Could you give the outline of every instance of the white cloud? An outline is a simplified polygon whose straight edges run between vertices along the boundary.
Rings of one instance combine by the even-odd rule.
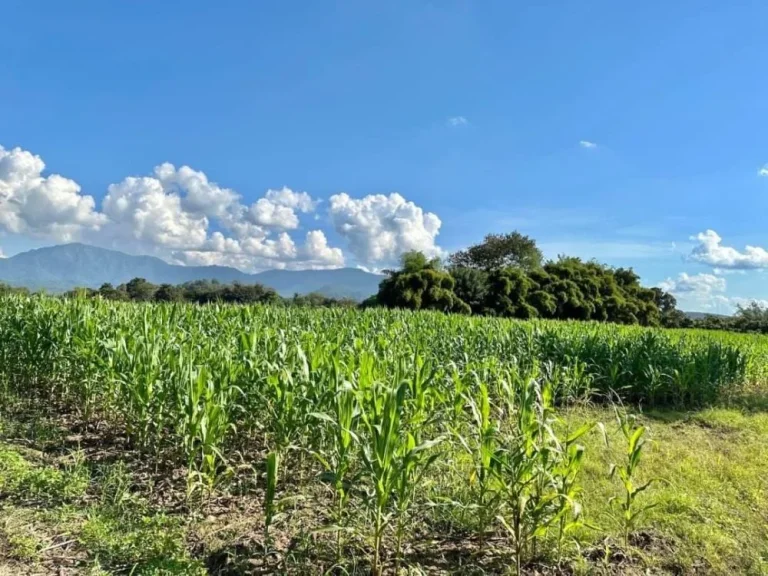
[[[768,164],[767,164],[763,166],[758,170],[758,175],[762,177],[764,177],[768,176]]]
[[[204,173],[184,167],[177,172],[171,164],[163,164],[155,169],[155,178],[126,178],[122,183],[111,186],[103,204],[105,213],[113,225],[109,230],[113,237],[133,238],[139,242],[143,250],[152,250],[177,262],[193,265],[227,265],[250,271],[267,268],[322,268],[343,266],[344,260],[341,249],[329,247],[321,231],[309,232],[307,247],[298,248],[286,230],[298,229],[300,222],[296,212],[312,212],[317,204],[306,192],[295,192],[288,188],[268,191],[249,206],[242,205],[238,194],[208,181]],[[235,236],[230,237],[220,230],[210,231],[212,223]]]
[[[289,235],[284,232],[278,235],[276,239],[256,238],[252,237],[241,242],[223,237],[220,233],[214,233],[205,249],[178,252],[173,255],[176,262],[188,265],[213,265],[230,266],[245,270],[272,269],[324,269],[341,267],[346,263],[341,249],[328,246],[324,233],[319,230],[308,231],[303,247],[297,247]]]
[[[756,303],[762,308],[768,308],[768,300],[764,299],[760,299],[739,297],[732,297],[727,299],[727,304],[735,309],[737,306],[746,307],[750,306],[752,303]]]
[[[337,248],[333,248],[328,245],[325,234],[320,230],[314,230],[307,233],[303,250],[306,260],[314,266],[327,267],[339,267],[344,265],[344,257],[341,249]]]
[[[245,213],[248,220],[256,225],[286,229],[296,229],[299,225],[299,219],[292,208],[276,204],[266,198],[261,198],[252,204]]]
[[[590,149],[596,148],[597,144],[593,142],[585,140],[580,140],[579,143],[580,147]]]
[[[730,313],[734,307],[729,297],[724,294],[727,287],[726,278],[704,273],[692,275],[682,273],[676,278],[669,278],[658,284],[659,288],[674,295],[678,301],[678,308],[691,311],[706,311],[722,313]]]
[[[336,232],[347,240],[349,248],[362,264],[392,263],[404,252],[412,250],[422,251],[429,257],[442,256],[443,252],[435,243],[441,224],[440,219],[433,213],[423,211],[420,207],[396,193],[388,195],[370,195],[355,200],[344,192],[330,197],[329,215]]]
[[[160,179],[148,177],[128,177],[119,183],[110,185],[106,196],[103,201],[103,212],[111,221],[105,232],[111,240],[124,241],[136,240],[141,245],[148,247],[165,248],[179,250],[192,250],[202,247],[206,241],[209,222],[207,217],[198,213],[185,210],[182,198],[174,191],[164,186]]]
[[[742,275],[746,274],[746,270],[736,269],[729,269],[713,268],[712,273],[719,276],[738,275]]]
[[[663,290],[675,294],[689,294],[694,293],[700,295],[710,295],[716,292],[724,292],[727,286],[725,278],[703,273],[704,274],[689,275],[686,273],[682,273],[675,279],[669,278],[658,285]]]
[[[305,192],[295,192],[286,187],[279,190],[268,190],[263,198],[257,200],[247,207],[239,203],[232,204],[227,211],[220,219],[224,226],[235,233],[239,237],[246,237],[261,234],[261,227],[265,227],[286,230],[298,229],[300,222],[296,211],[303,213],[313,212],[320,200],[314,200]]]
[[[313,200],[309,194],[305,192],[296,192],[286,187],[284,187],[279,190],[269,189],[264,197],[274,204],[298,210],[303,213],[313,212],[319,202],[319,200]]]
[[[462,116],[456,116],[450,117],[447,121],[450,126],[455,127],[463,126],[468,125],[468,121],[466,117]]]
[[[173,165],[168,162],[156,167],[154,172],[157,179],[166,193],[183,196],[184,210],[191,213],[214,217],[222,217],[231,206],[239,201],[239,195],[230,189],[222,188],[214,183],[210,183],[206,175],[187,166],[183,166],[177,171]]]
[[[690,259],[724,269],[755,269],[768,267],[768,251],[761,247],[747,245],[743,252],[731,247],[721,245],[722,239],[714,230],[708,230],[690,238],[698,242],[690,254]]]
[[[8,232],[53,238],[58,241],[70,241],[77,238],[84,229],[99,229],[106,219],[95,210],[95,203],[93,197],[81,194],[80,186],[74,181],[56,174],[45,176],[41,175],[46,166],[40,157],[19,148],[6,150],[0,145],[0,227]]]
[[[676,279],[668,278],[658,285],[661,289],[671,293],[678,299],[678,308],[691,311],[704,311],[723,314],[731,314],[736,311],[738,306],[749,306],[753,301],[764,307],[768,307],[768,300],[725,295],[727,286],[725,278],[720,277],[705,273],[693,275],[682,273]]]
[[[0,146],[0,230],[63,241],[85,240],[94,244],[108,246],[134,253],[151,253],[177,263],[230,265],[248,271],[270,268],[322,268],[343,266],[345,260],[342,250],[329,246],[323,231],[314,230],[307,232],[304,245],[298,247],[286,231],[300,228],[299,215],[313,212],[319,202],[305,192],[295,192],[288,187],[268,191],[249,206],[242,204],[240,195],[209,180],[205,173],[186,166],[178,168],[169,163],[160,164],[150,176],[131,176],[109,186],[99,212],[92,196],[83,195],[77,182],[58,175],[42,176],[45,166],[41,158],[18,148],[8,151]]]

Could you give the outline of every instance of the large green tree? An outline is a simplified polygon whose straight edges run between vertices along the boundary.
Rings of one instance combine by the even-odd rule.
[[[456,252],[449,257],[449,262],[452,267],[473,268],[489,271],[512,267],[517,267],[527,270],[533,270],[541,267],[543,259],[542,253],[537,246],[534,239],[515,231],[507,234],[488,234],[481,243],[471,246],[465,250]]]
[[[487,292],[484,301],[484,313],[492,315],[522,318],[533,318],[539,315],[537,309],[528,302],[529,292],[537,286],[524,271],[518,268],[506,268],[492,271],[488,277]]]
[[[379,291],[376,298],[377,303],[386,307],[413,309],[413,310],[428,309],[446,312],[456,312],[467,313],[471,312],[471,308],[454,294],[454,279],[450,274],[440,268],[440,263],[438,259],[429,260],[421,252],[413,251],[402,255],[400,269],[387,271],[388,276],[380,284]]]
[[[472,313],[479,314],[484,313],[485,300],[488,290],[488,274],[486,271],[474,268],[456,267],[450,269],[450,273],[454,280],[454,292],[458,298],[470,306]]]
[[[152,300],[156,287],[143,278],[134,278],[125,285],[125,290],[132,301],[148,301]]]

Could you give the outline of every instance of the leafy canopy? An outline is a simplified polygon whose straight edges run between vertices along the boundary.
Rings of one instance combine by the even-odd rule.
[[[455,253],[449,257],[449,262],[452,267],[474,268],[488,271],[511,267],[517,267],[527,270],[532,270],[542,267],[543,255],[533,239],[516,231],[505,234],[488,234],[481,243]]]

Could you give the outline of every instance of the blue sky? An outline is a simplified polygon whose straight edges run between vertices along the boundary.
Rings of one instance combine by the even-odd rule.
[[[223,263],[243,268],[352,266],[385,267],[405,248],[443,254],[480,240],[485,233],[518,230],[534,236],[549,257],[564,253],[635,268],[647,284],[663,284],[689,309],[726,311],[745,299],[766,299],[768,177],[758,173],[768,161],[768,81],[762,71],[768,47],[768,4],[760,2],[387,2],[89,2],[61,3],[13,0],[4,3],[0,55],[0,245],[6,254],[50,243],[80,240],[186,263]]]

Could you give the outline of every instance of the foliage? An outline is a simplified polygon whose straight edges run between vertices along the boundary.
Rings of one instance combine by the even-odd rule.
[[[236,282],[224,284],[214,280],[197,280],[178,285],[164,284],[157,286],[141,278],[135,278],[127,283],[115,287],[109,283],[105,283],[97,290],[86,288],[78,288],[67,292],[63,295],[68,298],[84,297],[89,298],[100,298],[113,301],[160,302],[189,302],[201,304],[220,303],[250,304],[257,303],[283,304],[292,306],[309,307],[357,307],[357,302],[348,298],[334,298],[315,293],[301,295],[297,294],[290,298],[282,298],[272,289],[259,284],[243,284]],[[13,289],[14,292],[27,293],[25,290]],[[0,295],[4,293],[0,286]]]
[[[488,234],[481,243],[455,253],[448,258],[451,266],[459,268],[474,268],[489,271],[511,267],[518,267],[528,271],[540,268],[544,257],[533,239],[516,231],[507,234]]]
[[[450,256],[449,275],[442,271],[438,259],[429,260],[423,253],[411,252],[403,255],[400,270],[388,270],[388,277],[381,283],[377,297],[362,304],[365,308],[377,305],[393,308],[426,309],[528,319],[539,317],[566,320],[585,320],[654,326],[682,327],[688,324],[683,314],[677,310],[674,297],[657,288],[643,288],[637,274],[631,269],[609,267],[593,261],[585,262],[578,258],[564,256],[542,264],[543,257],[532,239],[517,232],[503,235],[488,235],[482,243]]]
[[[626,456],[624,462],[618,465],[612,465],[609,474],[612,478],[617,472],[623,487],[622,497],[612,497],[609,503],[618,510],[623,534],[623,543],[626,549],[629,545],[629,535],[634,530],[642,515],[655,505],[639,506],[637,502],[640,495],[659,479],[653,478],[641,484],[637,481],[637,475],[645,443],[645,427],[637,424],[634,416],[616,410],[616,418],[626,443]]]
[[[487,289],[483,304],[483,311],[487,314],[509,317],[526,318],[524,319],[538,317],[539,313],[535,307],[528,303],[530,291],[535,285],[528,275],[519,268],[506,268],[492,271],[488,276]]]
[[[454,286],[453,290],[457,297],[469,306],[473,314],[480,314],[484,313],[485,305],[484,303],[488,288],[488,273],[481,269],[462,267],[455,267],[450,269],[450,273],[454,280]]]
[[[401,308],[415,310],[437,310],[445,312],[456,312],[467,313],[471,311],[468,305],[459,299],[454,292],[454,278],[447,272],[439,270],[439,260],[428,260],[421,252],[408,252],[401,257],[401,269],[396,271],[389,271],[389,276],[381,282],[377,300],[379,304],[393,308]]]
[[[158,302],[175,302],[182,301],[184,297],[182,290],[175,286],[168,284],[162,284],[154,293],[154,300]]]
[[[0,295],[17,294],[29,294],[30,292],[28,288],[22,287],[12,286],[4,282],[0,282]]]
[[[84,411],[81,416],[121,435],[150,462],[186,467],[189,494],[212,492],[247,467],[267,472],[258,492],[264,495],[265,527],[274,536],[277,507],[287,505],[280,492],[292,485],[279,476],[306,468],[305,455],[314,454],[315,477],[334,496],[323,528],[336,533],[337,556],[341,554],[340,528],[371,537],[373,567],[383,570],[390,557],[402,562],[401,545],[413,536],[411,520],[427,508],[426,472],[441,464],[442,456],[466,448],[467,498],[437,493],[462,505],[477,521],[471,524],[481,535],[505,529],[512,552],[521,562],[557,548],[568,528],[579,519],[580,432],[563,431],[553,407],[588,397],[599,401],[614,391],[626,402],[652,406],[688,407],[711,403],[763,377],[767,347],[756,337],[578,322],[526,321],[380,309],[313,308],[213,303],[204,307],[177,302],[141,303],[10,295],[0,298],[0,407],[18,400]],[[135,556],[136,549],[151,547],[126,536],[103,548],[104,557]],[[90,525],[91,535],[113,530],[113,524],[99,516]],[[370,522],[361,526],[349,511],[358,508]],[[24,464],[9,459],[6,469],[24,468]],[[430,267],[406,274],[440,271]]]
[[[639,283],[639,277],[630,270],[610,268],[594,262],[584,262],[577,258],[562,257],[556,261],[547,262],[543,267],[528,271],[518,267],[497,268],[488,273],[465,268],[455,268],[450,271],[461,280],[461,294],[472,300],[472,312],[482,314],[527,319],[539,317],[543,318],[606,321],[625,324],[659,325],[663,322],[672,325],[679,312],[675,310],[675,298],[657,289],[645,289]]]

